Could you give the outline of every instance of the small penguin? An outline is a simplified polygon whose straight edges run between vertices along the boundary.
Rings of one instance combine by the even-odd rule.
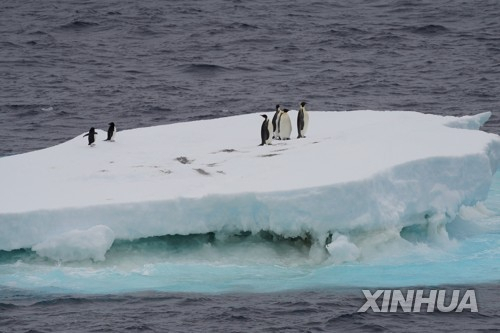
[[[95,132],[95,128],[93,127],[91,127],[88,133],[84,135],[84,137],[88,136],[88,145],[93,147],[95,144],[95,135],[99,134]]]
[[[305,135],[307,131],[309,120],[309,116],[308,112],[305,108],[306,103],[301,101],[299,111],[297,117],[297,121],[298,137],[296,138],[305,138]]]
[[[289,140],[292,131],[292,127],[290,118],[288,114],[289,109],[283,109],[283,111],[279,119],[279,135],[280,139],[285,140]]]
[[[272,120],[273,131],[273,139],[276,139],[277,137],[278,121],[280,113],[282,112],[278,103],[276,106],[276,110]]]
[[[264,120],[261,126],[261,144],[258,146],[262,146],[265,144],[269,144],[271,135],[270,129],[272,125],[272,123],[270,127],[268,116],[264,114],[260,115],[264,118]]]
[[[104,141],[109,141],[114,142],[114,138],[116,133],[116,127],[114,123],[115,122],[111,122],[110,124],[109,122],[109,127],[107,133],[107,139]]]

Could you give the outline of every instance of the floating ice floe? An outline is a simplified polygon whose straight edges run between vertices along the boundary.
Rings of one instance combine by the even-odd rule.
[[[42,255],[63,260],[102,259],[114,239],[128,240],[163,235],[213,233],[231,233],[268,231],[284,237],[310,237],[333,255],[338,252],[340,262],[364,256],[363,244],[370,241],[364,235],[377,231],[397,234],[416,225],[439,238],[447,236],[442,226],[456,217],[459,212],[485,199],[500,158],[500,138],[496,135],[478,130],[491,117],[489,112],[471,116],[453,117],[402,111],[371,111],[325,112],[310,112],[310,124],[307,138],[284,141],[273,141],[272,145],[259,147],[261,118],[260,113],[121,131],[117,142],[105,142],[106,132],[98,130],[96,145],[90,148],[82,133],[73,139],[54,147],[19,155],[0,158],[0,250],[32,248]],[[92,243],[92,236],[101,237],[102,242]],[[289,115],[295,121],[297,112],[293,110]],[[75,241],[86,238],[90,241]]]

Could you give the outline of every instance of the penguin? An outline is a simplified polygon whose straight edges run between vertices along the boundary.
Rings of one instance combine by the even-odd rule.
[[[95,144],[95,135],[99,134],[95,132],[95,128],[93,127],[91,127],[88,133],[84,135],[84,137],[88,136],[88,145],[90,146],[94,146]]]
[[[275,113],[272,120],[273,131],[273,137],[271,138],[275,139],[277,138],[277,137],[278,119],[281,112],[280,105],[278,104],[277,103]]]
[[[305,138],[305,135],[307,131],[309,121],[309,117],[308,112],[305,108],[306,103],[301,101],[299,111],[297,117],[297,121],[298,137],[296,138]]]
[[[272,121],[269,117],[268,119],[268,128],[269,136],[267,142],[266,140],[266,144],[270,145],[272,144],[273,136],[272,137],[273,131],[273,126]]]
[[[116,127],[114,123],[115,122],[111,122],[110,124],[109,122],[109,127],[107,133],[107,139],[104,141],[109,141],[114,142],[114,137],[116,133]]]
[[[289,109],[283,109],[283,111],[279,119],[279,135],[280,139],[285,140],[289,140],[292,131],[292,127],[290,118],[288,114]]]
[[[270,137],[270,129],[268,116],[264,114],[260,115],[264,118],[264,120],[261,126],[261,144],[258,146],[264,146],[262,145],[268,144]]]

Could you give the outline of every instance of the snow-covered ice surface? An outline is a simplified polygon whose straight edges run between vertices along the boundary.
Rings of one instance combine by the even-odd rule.
[[[390,254],[396,244],[417,244],[422,240],[453,244],[445,225],[472,216],[488,216],[488,210],[480,203],[486,199],[500,158],[500,141],[499,136],[481,131],[479,127],[488,120],[490,112],[457,118],[403,111],[371,111],[325,112],[310,112],[310,125],[307,139],[295,139],[298,133],[292,132],[292,140],[275,142],[259,148],[261,113],[122,131],[118,132],[115,142],[105,142],[105,132],[99,129],[95,147],[89,147],[83,134],[55,147],[0,159],[0,250],[30,249],[40,256],[61,262],[73,262],[89,259],[104,262],[113,243],[159,236],[212,234],[215,239],[264,231],[275,237],[290,239],[300,238],[303,244],[311,244],[309,253],[334,265],[365,262],[377,259],[384,246]],[[296,111],[290,111],[291,119],[296,120]]]

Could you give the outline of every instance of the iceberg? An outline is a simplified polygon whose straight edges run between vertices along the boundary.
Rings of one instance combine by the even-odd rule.
[[[267,232],[284,237],[309,239],[341,262],[356,260],[368,255],[378,233],[380,242],[389,237],[397,237],[413,229],[424,230],[430,237],[447,238],[445,226],[467,207],[473,207],[486,198],[500,159],[500,136],[478,130],[491,116],[490,112],[461,117],[441,116],[408,111],[310,111],[310,124],[307,138],[280,141],[274,140],[272,145],[260,146],[261,113],[119,131],[114,142],[105,141],[105,131],[98,130],[96,145],[90,148],[82,134],[57,146],[28,153],[0,158],[0,250],[31,249],[41,255],[57,260],[105,260],[106,252],[114,241],[169,235],[213,234],[218,235]],[[298,111],[292,110],[289,114],[294,121]]]

